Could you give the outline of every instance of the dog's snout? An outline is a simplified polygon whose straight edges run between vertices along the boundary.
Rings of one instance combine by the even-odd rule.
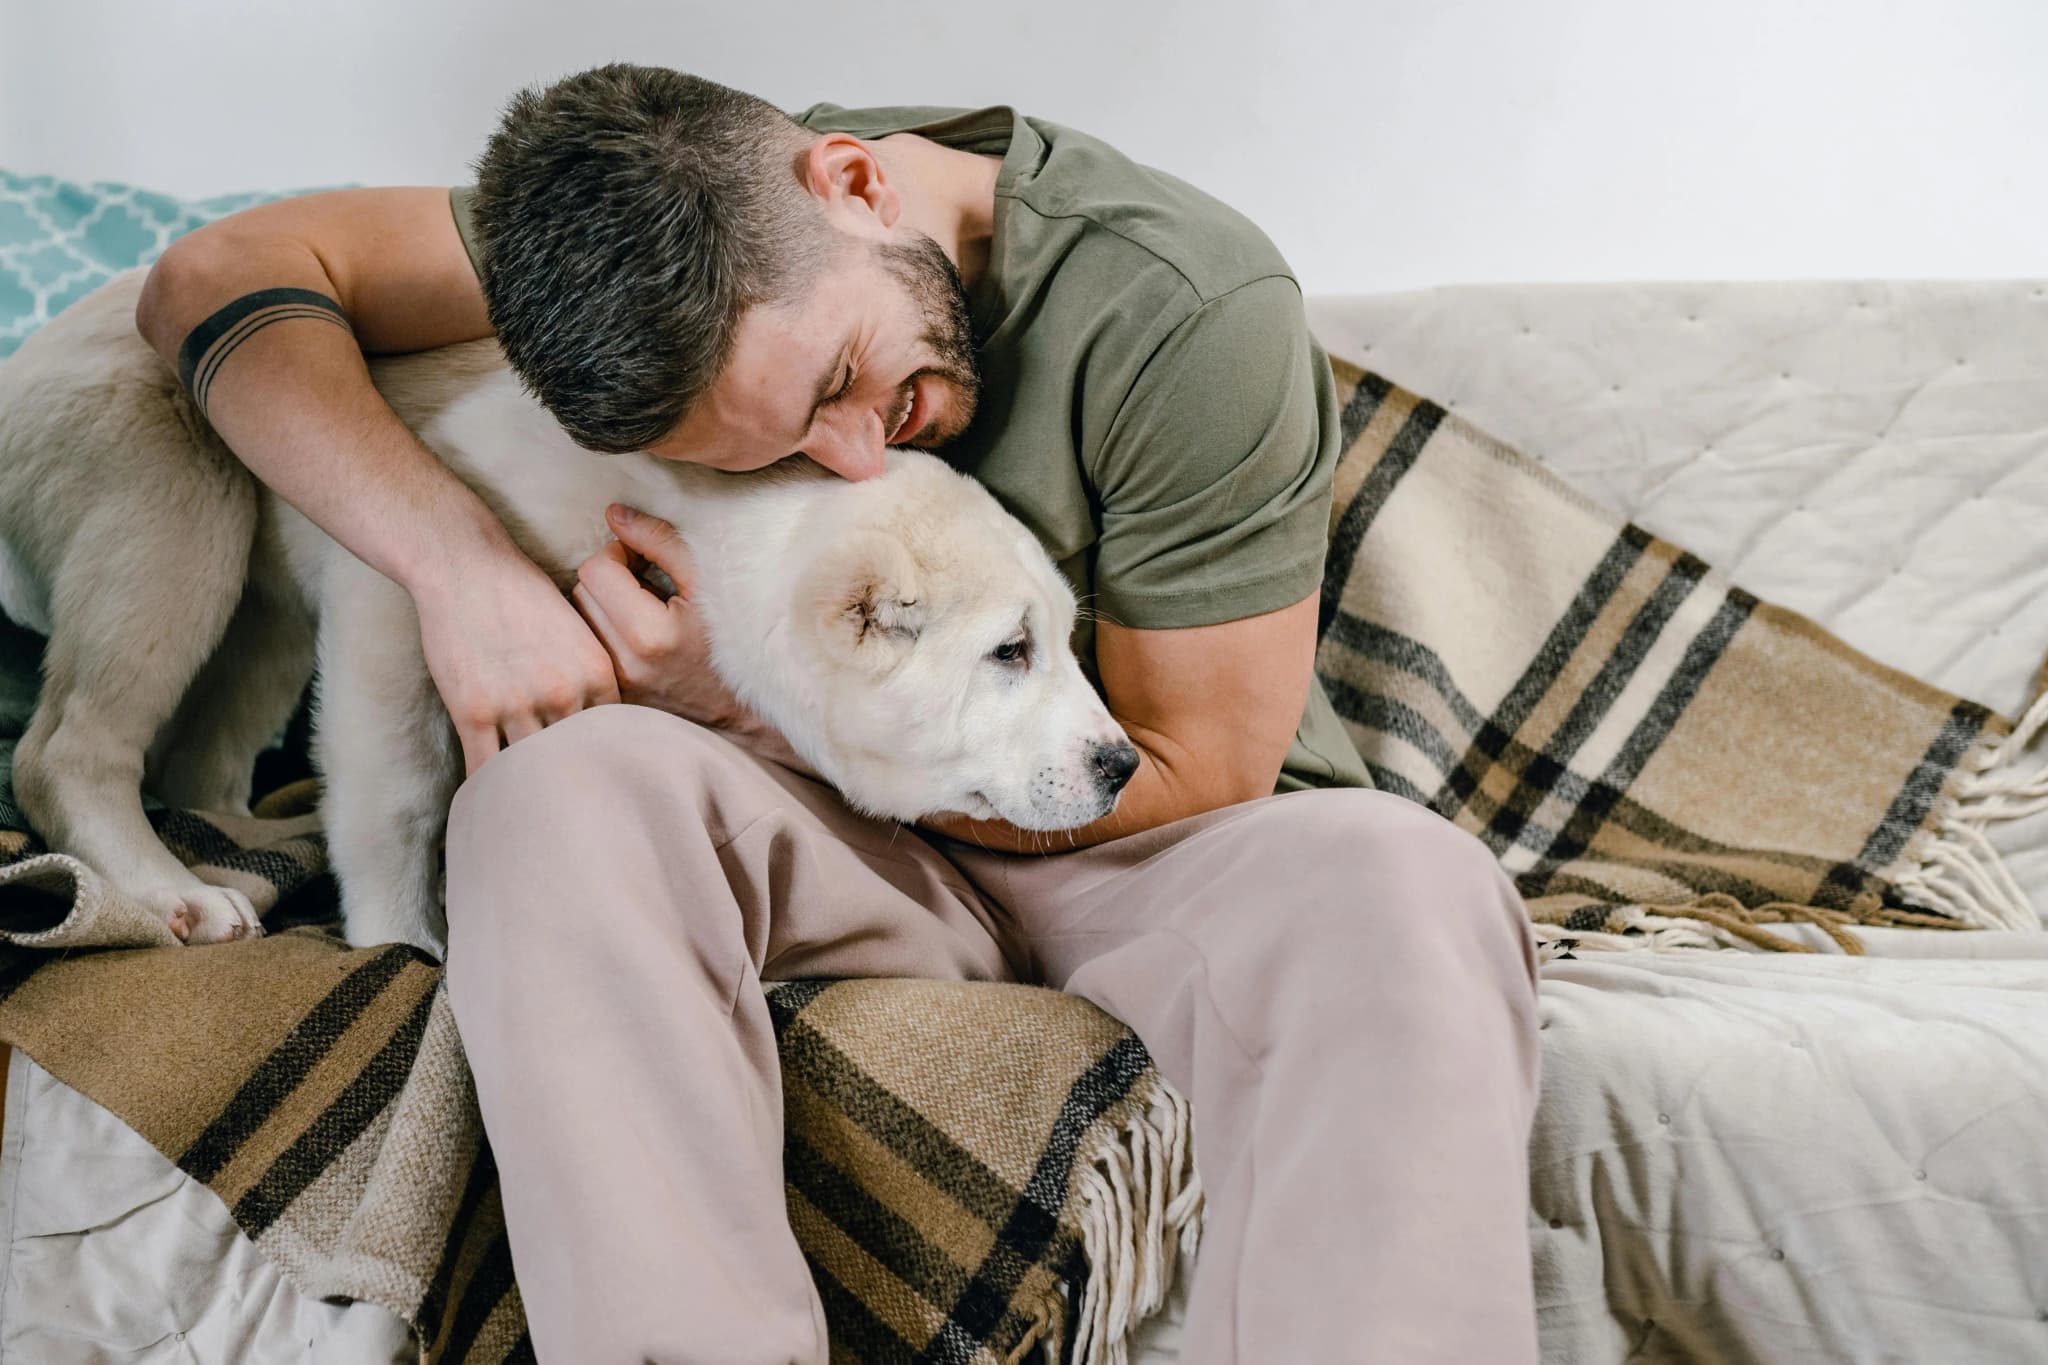
[[[1125,739],[1114,743],[1098,743],[1092,747],[1090,755],[1091,766],[1108,792],[1112,794],[1119,792],[1128,782],[1139,766],[1139,756],[1134,746]]]

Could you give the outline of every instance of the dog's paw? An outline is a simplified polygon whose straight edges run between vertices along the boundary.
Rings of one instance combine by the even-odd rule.
[[[159,892],[147,898],[150,907],[160,913],[174,934],[186,944],[209,944],[263,936],[263,930],[253,905],[243,893],[229,888],[203,885]]]

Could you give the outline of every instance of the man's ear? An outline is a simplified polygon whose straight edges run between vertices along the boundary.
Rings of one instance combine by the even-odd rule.
[[[821,201],[829,218],[844,228],[857,232],[892,227],[901,211],[901,201],[894,186],[887,180],[869,144],[842,132],[817,137],[805,154],[800,172],[807,190]]]
[[[839,656],[883,668],[895,662],[920,633],[925,616],[915,563],[900,539],[879,531],[864,531],[849,537],[820,558],[808,579],[811,618],[825,647]]]

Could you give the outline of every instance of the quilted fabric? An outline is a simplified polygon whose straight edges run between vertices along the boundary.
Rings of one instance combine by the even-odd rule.
[[[1697,557],[1613,515],[1542,467],[1426,399],[1338,360],[1334,364],[1347,448],[1336,466],[1315,671],[1377,786],[1426,806],[1480,838],[1514,880],[1541,942],[1558,950],[1730,945],[1804,950],[1760,925],[1802,921],[1825,926],[1843,951],[1861,951],[1849,924],[2036,928],[2035,915],[1977,833],[1982,822],[2029,803],[2048,812],[2048,767],[2023,760],[2025,739],[1986,710],[1850,651],[1807,619],[1736,589]]]
[[[1685,1360],[1723,1365],[1834,1365],[1838,1362],[1975,1365],[2048,1359],[2048,1165],[2039,1156],[2048,1125],[2048,961],[1954,961],[1675,953],[1552,962],[1543,979],[1544,1097],[1532,1154],[1532,1226],[1542,1358],[1556,1365]]]
[[[1548,465],[1582,491],[1713,564],[1750,591],[1810,617],[1877,659],[2012,715],[2024,705],[2048,635],[2048,402],[2048,283],[1849,283],[1473,287],[1311,302],[1311,320],[1331,350],[1435,400]]]
[[[1716,1361],[1716,1365],[2048,1359],[2048,1196],[2038,1138],[2047,1122],[2048,934],[1866,930],[1867,959],[1642,954],[1548,964],[1543,985],[1544,1095],[1531,1145],[1531,1223],[1544,1360],[1562,1365],[1652,1360]],[[1743,587],[1808,614],[1870,655],[2012,714],[2024,704],[2048,637],[2048,404],[2048,285],[1963,283],[1474,287],[1311,303],[1311,317],[1330,350],[1438,399],[1538,459],[1608,506],[1724,568]],[[1994,837],[2039,909],[2048,903],[2048,834],[2036,818],[1994,828]],[[1934,953],[2021,959],[1934,963]]]
[[[132,186],[101,183],[85,184],[0,171],[0,359],[8,355],[37,327],[121,270],[154,261],[171,242],[191,229],[241,208],[287,196],[263,192],[228,195],[199,201],[183,201]]]
[[[1472,286],[1310,302],[1310,320],[1330,351],[1424,394],[1552,468],[1577,488],[1649,530],[1691,550],[1751,593],[1808,616],[1869,656],[2014,717],[2031,697],[2048,640],[2048,282],[2022,281]],[[2036,819],[1993,827],[1991,836],[2038,910],[2048,905],[2048,836]]]
[[[181,1171],[118,1118],[16,1053],[12,1057],[0,1175],[0,1266],[0,1365],[98,1365],[113,1359],[138,1365],[283,1365],[417,1365],[410,1331],[400,1319],[376,1304],[332,1302],[301,1294],[237,1226],[217,1196]]]

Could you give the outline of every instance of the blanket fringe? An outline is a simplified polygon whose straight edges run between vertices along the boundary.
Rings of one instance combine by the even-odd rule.
[[[1792,952],[1812,952],[1810,947],[1759,928],[1751,912],[1736,903],[1732,912],[1703,897],[1703,902],[1672,906],[1622,905],[1613,907],[1602,930],[1571,929],[1556,923],[1533,923],[1539,962],[1547,962],[1581,949],[1619,952],[1736,949],[1748,948]],[[1783,922],[1788,916],[1771,914],[1772,922]],[[1862,952],[1860,942],[1852,950],[1845,945],[1844,952]],[[1833,937],[1841,931],[1824,925]]]
[[[2043,921],[1988,836],[1989,826],[2048,811],[2048,760],[2023,771],[2020,761],[2048,725],[2048,690],[2040,693],[2008,735],[1964,760],[1951,801],[1937,817],[1914,862],[1893,884],[1910,901],[1976,927],[2013,930],[2040,930]]]
[[[1047,1365],[1129,1365],[1129,1334],[1164,1304],[1183,1261],[1193,1257],[1198,1247],[1203,1196],[1193,1157],[1191,1106],[1154,1074],[1133,1093],[1130,1118],[1119,1128],[1105,1127],[1092,1136],[1077,1155],[1076,1204],[1087,1267],[1086,1284],[1070,1287],[1069,1304],[1078,1296],[1079,1322],[1067,1323],[1066,1303],[1048,1315],[1034,1333]],[[1069,1356],[1065,1340],[1071,1324],[1073,1339]]]

